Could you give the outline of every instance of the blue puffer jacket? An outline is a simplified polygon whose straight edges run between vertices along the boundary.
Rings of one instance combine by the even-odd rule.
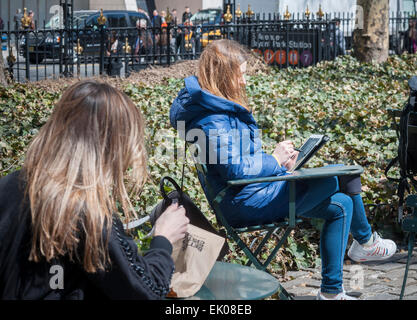
[[[198,143],[202,151],[206,150],[206,155],[202,158],[206,160],[208,173],[207,178],[210,188],[202,186],[210,203],[219,191],[226,187],[228,180],[245,179],[281,175],[287,174],[285,167],[279,165],[276,159],[262,150],[262,144],[256,122],[250,112],[242,106],[236,103],[214,95],[201,88],[196,77],[192,76],[185,79],[185,87],[181,90],[171,106],[170,115],[171,125],[178,130],[185,129],[187,141],[194,141]],[[245,226],[275,221],[284,216],[288,211],[288,186],[286,182],[275,182],[271,183],[260,183],[229,189],[220,206],[229,223],[234,226]],[[297,186],[297,197],[305,190]]]

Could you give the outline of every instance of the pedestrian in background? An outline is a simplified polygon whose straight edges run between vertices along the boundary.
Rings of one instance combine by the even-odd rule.
[[[152,37],[147,30],[147,21],[143,19],[139,19],[137,22],[138,35],[135,44],[134,49],[134,53],[136,62],[139,62],[139,68],[141,63],[145,61],[149,62],[151,58],[151,54],[153,45]]]
[[[20,8],[16,10],[16,14],[15,14],[13,19],[14,23],[14,26],[16,31],[21,29],[21,20],[23,16],[21,9]]]
[[[409,20],[409,25],[408,29],[405,33],[404,45],[407,52],[411,54],[412,54],[416,53],[417,49],[417,21],[415,18]]]
[[[29,29],[31,30],[35,30],[36,28],[34,16],[34,13],[31,9],[29,12],[29,15],[28,15],[30,19]]]
[[[154,10],[153,13],[152,22],[151,20],[152,26],[152,27],[157,28],[161,28],[162,20],[162,19],[157,10]]]
[[[112,31],[112,32],[109,39],[107,47],[107,54],[106,52],[108,59],[107,68],[107,72],[109,76],[120,76],[121,70],[123,66],[120,55],[122,54],[122,50],[123,44],[118,38],[116,31]]]
[[[340,55],[345,55],[346,53],[346,47],[345,40],[343,32],[340,28],[341,21],[339,18],[336,18],[331,21],[334,22],[334,32],[332,27],[330,37],[333,41],[333,37],[335,38],[334,42],[332,41],[333,44],[330,49],[332,53],[332,56],[336,57]]]
[[[176,26],[177,22],[177,17],[178,19],[177,14],[177,9],[173,8],[175,9],[172,9],[171,14],[172,17],[172,21]]]
[[[189,7],[187,5],[185,8],[185,11],[182,16],[182,23],[184,23],[191,18],[192,14]]]
[[[137,9],[138,12],[143,14],[146,15],[147,18],[149,19],[150,18],[148,13],[144,10],[142,8],[138,7],[138,11]]]
[[[166,28],[167,26],[166,15],[167,17],[166,11],[162,10],[160,15],[161,19],[161,26],[162,28]]]

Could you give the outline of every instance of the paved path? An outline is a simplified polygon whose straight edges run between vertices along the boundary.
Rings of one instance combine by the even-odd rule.
[[[402,251],[396,253],[393,257],[384,262],[362,263],[356,263],[347,258],[344,265],[344,287],[347,292],[361,292],[360,300],[398,300],[401,290],[407,257],[407,251]],[[282,283],[283,287],[289,292],[296,295],[301,299],[313,299],[317,294],[320,287],[321,273],[320,267],[313,269],[306,269],[301,271],[289,272],[286,275],[291,279]],[[417,300],[417,250],[415,250],[410,264],[404,300]]]

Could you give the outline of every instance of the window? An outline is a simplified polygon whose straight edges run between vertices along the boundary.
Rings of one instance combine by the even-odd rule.
[[[91,16],[91,13],[85,12],[74,12],[73,17],[73,25],[76,29],[76,27],[83,28],[86,19],[90,16]],[[45,26],[46,29],[56,29],[63,28],[63,25],[61,25],[60,20],[60,15],[55,15],[57,16],[53,16]]]
[[[139,16],[135,15],[129,15],[130,21],[132,28],[134,25],[135,27],[138,19],[139,21]]]
[[[125,14],[109,14],[107,18],[108,20],[108,24],[110,28],[121,27],[127,27],[127,22]]]
[[[87,20],[85,26],[86,24],[86,27],[94,28],[98,28],[99,25],[97,20],[99,16],[100,15],[94,15],[94,16],[88,19]]]
[[[73,22],[74,27],[78,27],[77,26],[81,28],[83,27],[86,20],[91,14],[87,13],[75,13],[74,11]]]

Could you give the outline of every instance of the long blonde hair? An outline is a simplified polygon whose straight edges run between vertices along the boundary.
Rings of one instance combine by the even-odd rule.
[[[239,83],[242,76],[240,67],[247,59],[247,51],[240,44],[235,41],[226,39],[221,39],[209,43],[202,53],[199,60],[197,76],[201,88],[208,91],[213,94],[235,102],[241,105],[249,110],[245,88]]]
[[[140,111],[126,95],[106,83],[89,80],[76,83],[67,89],[58,103],[49,119],[31,143],[28,150],[23,168],[27,184],[26,191],[30,204],[33,235],[30,259],[36,262],[43,257],[48,261],[59,256],[68,255],[71,260],[80,262],[88,273],[104,269],[109,261],[108,250],[108,236],[111,230],[113,214],[120,208],[128,219],[136,214],[129,198],[140,191],[146,179],[146,154],[144,142],[144,122]],[[82,257],[78,256],[82,248]]]

